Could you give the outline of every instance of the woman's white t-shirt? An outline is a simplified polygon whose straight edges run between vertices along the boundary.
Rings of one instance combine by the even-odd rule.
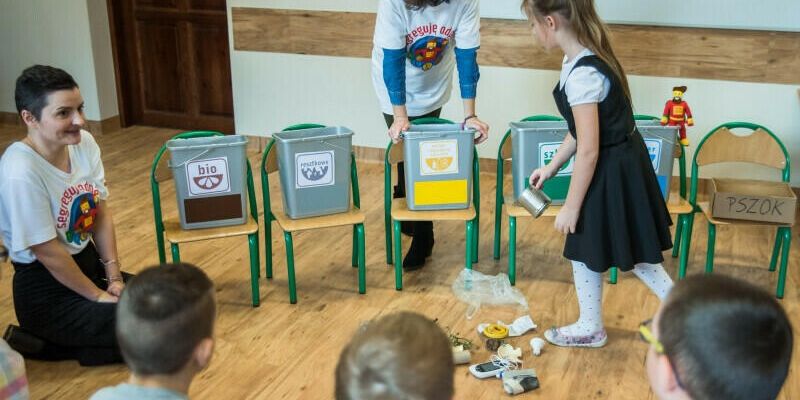
[[[478,0],[455,0],[435,6],[429,6],[419,10],[407,10],[404,0],[379,0],[372,56],[372,74],[373,82],[383,113],[393,114],[393,110],[383,78],[383,49],[405,49],[407,53],[405,65],[406,89],[406,106],[409,116],[419,116],[439,108],[449,100],[452,89],[453,73],[455,63],[454,48],[466,49],[477,48],[480,44]]]
[[[81,143],[68,146],[71,169],[69,173],[60,170],[47,161],[26,144],[17,141],[8,147],[0,160],[0,223],[4,244],[8,248],[11,260],[18,263],[29,263],[36,260],[29,247],[57,238],[71,254],[76,254],[85,248],[91,238],[97,215],[97,201],[106,199],[108,194],[99,147],[89,132],[81,130]]]

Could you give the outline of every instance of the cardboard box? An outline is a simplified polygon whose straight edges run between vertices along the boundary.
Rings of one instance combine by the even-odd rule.
[[[794,224],[797,204],[797,198],[788,183],[751,180],[723,179],[711,178],[711,202],[712,216],[716,218],[746,220],[792,225]]]

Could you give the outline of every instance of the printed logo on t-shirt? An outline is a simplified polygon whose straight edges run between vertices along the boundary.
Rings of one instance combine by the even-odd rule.
[[[424,71],[428,71],[434,66],[440,63],[450,42],[449,37],[426,36],[417,40],[410,45],[408,49],[408,57],[411,64],[416,67],[420,68]],[[433,27],[437,27],[434,23]]]
[[[99,190],[90,183],[86,182],[81,184],[71,186],[63,192],[60,202],[59,214],[57,218],[57,229],[66,229],[65,234],[67,242],[79,245],[88,239],[93,231],[97,218],[97,201],[99,197]]]

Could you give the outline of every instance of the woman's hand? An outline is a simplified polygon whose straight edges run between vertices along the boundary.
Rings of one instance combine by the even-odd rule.
[[[549,165],[544,167],[535,169],[531,174],[529,178],[529,184],[537,189],[541,189],[545,181],[553,177],[555,173]]]
[[[472,128],[476,130],[480,135],[474,140],[475,144],[479,144],[483,142],[488,138],[489,128],[488,124],[485,123],[475,116],[469,118],[464,121],[464,127]]]
[[[106,292],[117,297],[121,296],[123,290],[125,286],[125,284],[121,281],[114,281],[109,284],[106,290]]]
[[[564,205],[557,215],[555,221],[554,225],[556,230],[561,233],[566,234],[571,233],[575,233],[576,225],[580,214],[580,210]]]
[[[102,292],[100,292],[100,293],[96,300],[99,303],[117,303],[119,300],[118,296],[113,295],[106,291]]]
[[[394,144],[400,142],[400,137],[401,133],[407,131],[410,127],[410,122],[408,116],[395,116],[392,124],[389,129],[388,134]]]

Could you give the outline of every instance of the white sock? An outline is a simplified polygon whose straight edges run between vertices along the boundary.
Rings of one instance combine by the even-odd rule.
[[[579,305],[580,315],[578,321],[570,325],[559,328],[560,332],[566,335],[573,336],[584,336],[593,334],[603,329],[602,312],[602,292],[603,284],[602,279],[603,275],[589,269],[583,262],[571,261],[573,270],[574,282]]]
[[[673,286],[673,281],[660,263],[658,264],[640,263],[635,265],[633,272],[639,279],[649,287],[660,300],[664,300]]]

